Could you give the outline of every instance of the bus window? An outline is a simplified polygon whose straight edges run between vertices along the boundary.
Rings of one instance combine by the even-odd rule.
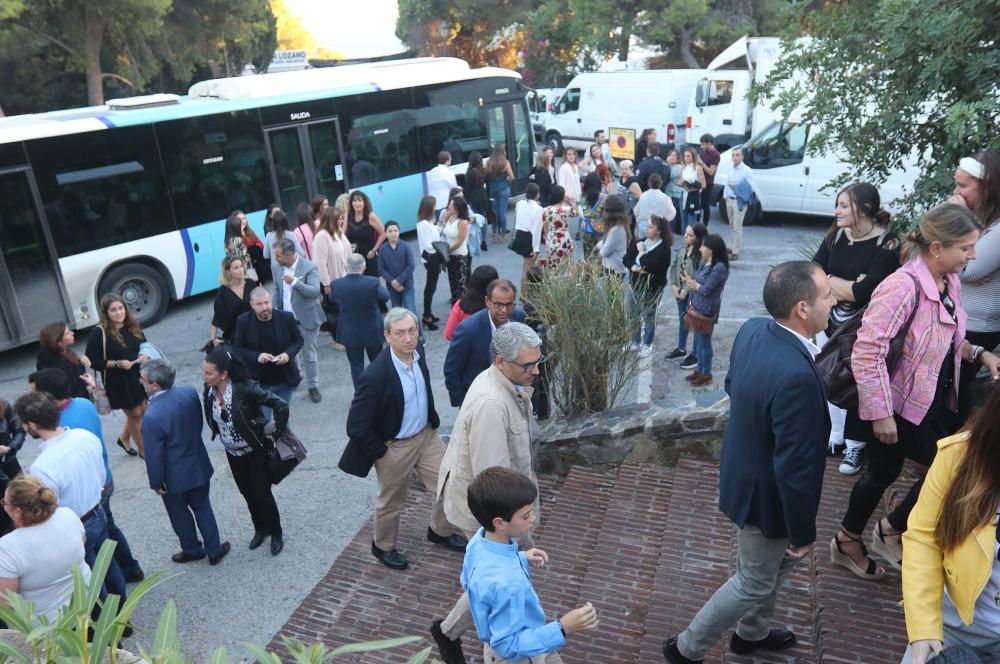
[[[401,110],[350,118],[349,126],[341,126],[346,133],[345,158],[348,162],[351,176],[349,185],[356,187],[400,177],[422,171],[417,152],[417,129],[413,110]]]
[[[532,169],[531,138],[531,128],[524,111],[524,104],[519,102],[512,104],[513,134],[514,140],[513,153],[508,155],[511,160],[516,179],[528,178]]]
[[[30,143],[28,149],[57,251],[61,257],[175,230],[152,128],[152,126],[119,128],[44,139]]]
[[[478,151],[484,158],[488,156],[490,145],[482,111],[475,102],[464,103],[420,109],[417,115],[422,161],[425,170],[437,165],[437,155],[442,150],[450,152],[454,164],[466,162],[470,152]]]
[[[158,123],[155,129],[160,146],[170,146],[161,151],[178,225],[183,228],[194,226],[212,220],[224,219],[234,210],[239,209],[248,212],[264,209],[271,197],[264,145],[261,136],[259,120],[254,112],[243,111]]]

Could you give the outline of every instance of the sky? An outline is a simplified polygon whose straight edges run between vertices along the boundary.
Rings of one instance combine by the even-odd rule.
[[[395,36],[395,25],[398,14],[397,0],[286,0],[287,7],[294,13],[302,17],[307,27],[311,29],[320,46],[343,52],[348,58],[369,57],[393,54],[405,50],[404,45]]]

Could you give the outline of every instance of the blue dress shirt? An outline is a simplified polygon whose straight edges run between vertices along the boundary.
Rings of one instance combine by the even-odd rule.
[[[402,386],[404,408],[401,426],[396,438],[401,439],[409,438],[418,434],[425,428],[428,422],[428,403],[427,388],[418,362],[420,357],[415,350],[409,367],[390,348],[389,353]]]

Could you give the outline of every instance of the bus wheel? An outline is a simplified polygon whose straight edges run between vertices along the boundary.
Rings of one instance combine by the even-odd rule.
[[[159,321],[165,314],[169,298],[168,288],[159,272],[150,266],[137,263],[132,263],[118,266],[109,271],[101,281],[99,289],[99,298],[108,293],[113,293],[122,297],[135,319],[144,327]]]
[[[554,156],[563,156],[564,148],[560,135],[556,132],[550,132],[546,137],[546,144],[553,150]]]

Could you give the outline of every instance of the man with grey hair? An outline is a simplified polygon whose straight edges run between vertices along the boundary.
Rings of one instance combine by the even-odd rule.
[[[303,340],[302,352],[309,395],[312,402],[319,403],[322,398],[319,388],[317,347],[317,338],[321,324],[327,320],[319,300],[321,293],[321,284],[317,267],[312,262],[296,253],[294,243],[288,237],[280,239],[272,246],[274,259],[283,269],[283,273],[275,276],[276,300],[278,309],[293,314],[300,327]]]
[[[331,282],[329,300],[337,305],[339,312],[335,337],[337,342],[345,346],[353,383],[357,387],[364,368],[364,358],[366,353],[371,364],[382,349],[382,319],[379,304],[389,301],[388,289],[376,277],[364,275],[365,257],[353,252],[346,260],[346,276]]]
[[[174,387],[176,372],[169,360],[158,359],[145,362],[140,370],[140,381],[149,398],[149,405],[142,422],[142,432],[146,447],[145,463],[150,486],[162,499],[173,529],[181,544],[181,551],[171,556],[174,563],[184,563],[208,557],[209,565],[217,565],[230,551],[230,542],[220,542],[219,531],[209,498],[210,482],[213,471],[202,437],[202,403],[197,391],[191,386]],[[200,530],[202,541],[197,538]]]
[[[513,469],[538,483],[532,465],[531,442],[539,430],[531,404],[532,384],[539,374],[539,364],[543,361],[540,338],[527,324],[508,322],[494,332],[490,346],[492,364],[475,378],[464,399],[438,474],[437,495],[444,505],[445,516],[470,538],[481,527],[467,504],[468,485],[485,469],[495,466]],[[461,636],[474,625],[467,593],[463,593],[447,617],[433,622],[431,630],[445,664],[465,662],[461,649]],[[525,549],[532,547],[530,533],[521,543]],[[536,499],[535,516],[540,513]]]
[[[400,513],[405,501],[411,474],[415,468],[428,488],[437,486],[444,445],[436,431],[440,423],[436,410],[427,366],[417,349],[420,330],[415,313],[397,306],[386,314],[383,333],[388,345],[364,372],[358,382],[347,420],[348,443],[338,465],[344,472],[366,478],[373,465],[377,474],[379,489],[375,509],[372,553],[380,562],[393,569],[402,570],[408,568],[408,561],[396,547]],[[467,540],[447,521],[440,499],[434,503],[431,522],[427,531],[427,540],[464,553]]]

